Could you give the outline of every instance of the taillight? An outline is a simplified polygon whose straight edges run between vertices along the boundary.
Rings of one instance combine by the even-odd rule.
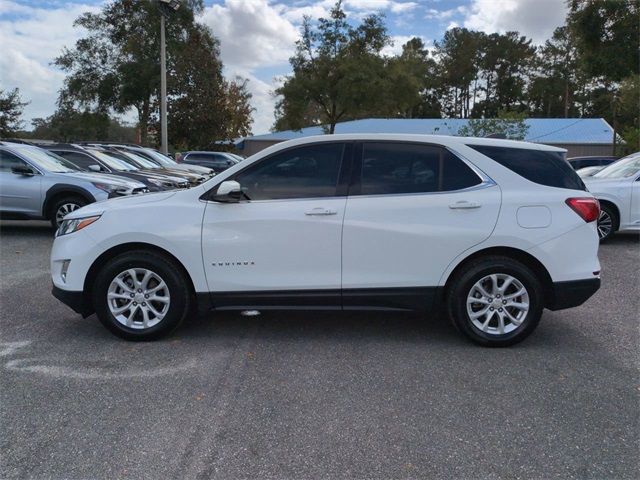
[[[580,197],[578,198],[569,198],[564,202],[581,217],[585,222],[589,223],[597,220],[600,213],[600,207],[597,199],[590,197]]]

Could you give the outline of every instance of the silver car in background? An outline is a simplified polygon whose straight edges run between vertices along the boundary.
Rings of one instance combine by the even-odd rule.
[[[25,220],[32,219],[49,219],[54,227],[58,227],[65,215],[87,204],[115,197],[144,193],[149,190],[143,183],[114,175],[85,172],[80,171],[75,165],[52,153],[34,146],[0,141],[0,218]]]

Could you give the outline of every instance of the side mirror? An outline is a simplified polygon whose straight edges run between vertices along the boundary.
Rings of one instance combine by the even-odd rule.
[[[211,200],[218,202],[225,203],[238,203],[243,195],[242,189],[240,184],[236,181],[223,181],[218,187],[216,194],[212,195]]]
[[[100,166],[95,164],[94,165],[90,165],[87,167],[89,171],[96,172],[101,172],[102,170]]]
[[[31,176],[35,175],[35,173],[30,167],[26,166],[15,166],[11,168],[11,172],[15,174],[26,176]]]

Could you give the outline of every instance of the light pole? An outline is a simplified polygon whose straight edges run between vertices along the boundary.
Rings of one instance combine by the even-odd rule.
[[[158,0],[161,14],[160,25],[160,50],[161,76],[160,99],[160,113],[161,135],[161,152],[168,155],[167,109],[166,60],[165,20],[170,13],[177,11],[180,6],[180,0]]]

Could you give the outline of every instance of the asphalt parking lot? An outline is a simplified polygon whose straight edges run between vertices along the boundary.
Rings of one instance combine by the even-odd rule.
[[[169,340],[153,343],[129,343],[111,336],[94,317],[84,320],[51,296],[47,261],[53,232],[43,223],[0,222],[0,413],[1,423],[0,478],[262,478],[285,479],[338,478],[639,478],[640,241],[638,235],[619,235],[599,250],[603,273],[603,288],[581,308],[558,312],[546,312],[537,331],[525,342],[510,349],[483,349],[466,342],[443,319],[393,314],[268,313],[250,319],[229,313],[191,320]]]

